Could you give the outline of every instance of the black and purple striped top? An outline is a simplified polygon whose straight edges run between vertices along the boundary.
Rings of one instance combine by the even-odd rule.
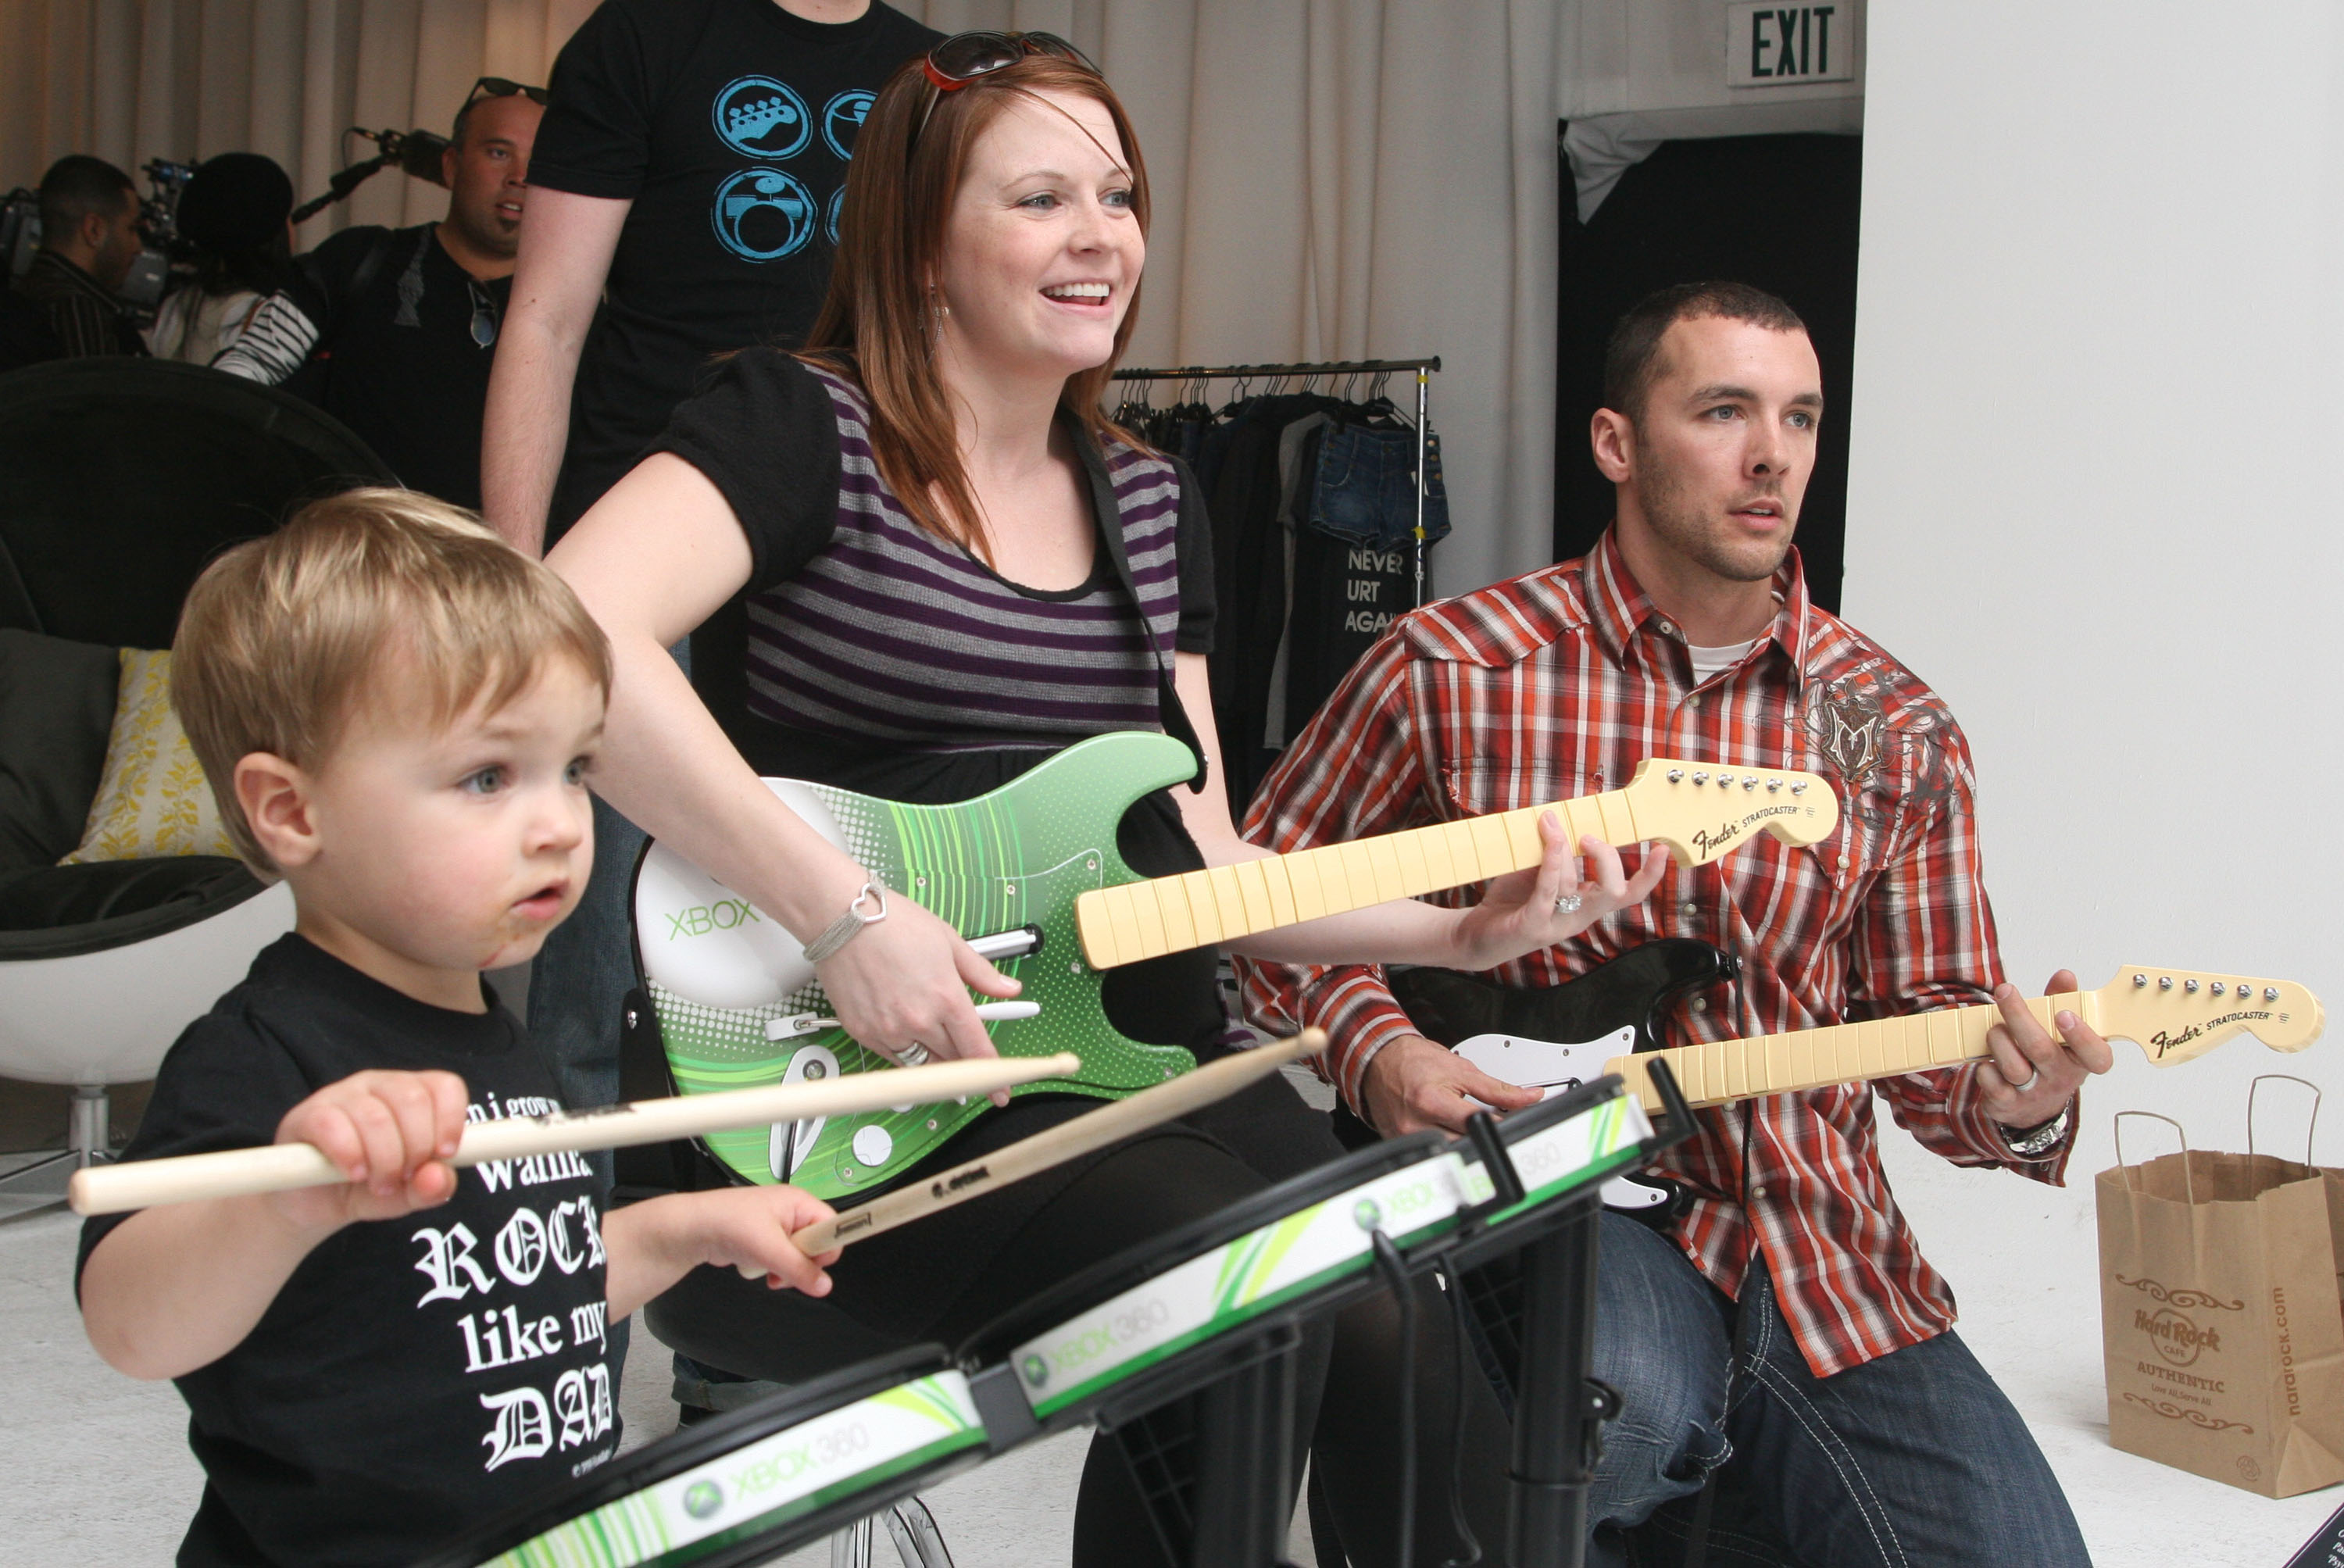
[[[1050,748],[1109,730],[1158,728],[1158,674],[1178,652],[1209,651],[1213,616],[1209,538],[1196,483],[1176,461],[1117,445],[1101,452],[1077,434],[1097,519],[1118,531],[1128,569],[1128,592],[1104,534],[1089,580],[1074,590],[1046,592],[1009,582],[966,551],[919,528],[878,476],[869,440],[867,400],[857,383],[763,349],[733,356],[706,391],[683,405],[654,450],[672,451],[702,470],[726,497],[747,535],[754,559],[746,592],[743,705],[750,715],[792,731],[859,745],[927,752]]]

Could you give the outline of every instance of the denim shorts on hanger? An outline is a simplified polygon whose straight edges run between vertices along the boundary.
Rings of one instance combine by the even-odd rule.
[[[1359,545],[1388,547],[1410,539],[1417,522],[1414,470],[1418,437],[1414,430],[1338,424],[1328,429],[1320,441],[1308,521],[1318,531]],[[1437,430],[1428,430],[1424,524],[1428,544],[1440,540],[1450,531]]]

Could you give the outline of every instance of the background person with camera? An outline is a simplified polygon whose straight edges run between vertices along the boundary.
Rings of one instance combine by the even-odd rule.
[[[40,309],[64,358],[146,354],[147,350],[129,310],[117,293],[142,248],[140,199],[130,177],[109,162],[87,155],[70,155],[56,161],[44,176],[37,189],[43,240],[30,268],[13,285],[19,294]]]
[[[193,274],[163,301],[155,322],[143,335],[154,357],[207,365],[238,339],[266,299],[288,286],[294,278],[289,218],[294,203],[293,185],[283,168],[268,157],[252,152],[227,152],[202,163],[179,194],[175,212],[176,228]]]
[[[441,177],[451,192],[446,218],[398,231],[371,226],[343,229],[301,258],[295,282],[267,300],[245,333],[214,362],[216,368],[267,384],[282,384],[334,415],[360,436],[408,486],[469,508],[480,507],[480,433],[490,367],[516,260],[530,154],[542,108],[542,90],[488,76],[476,83],[441,156]]]

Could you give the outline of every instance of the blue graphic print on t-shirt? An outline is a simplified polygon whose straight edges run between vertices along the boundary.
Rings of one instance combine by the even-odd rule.
[[[712,110],[716,135],[731,148],[746,157],[783,162],[804,149],[813,131],[805,103],[795,90],[770,76],[753,75],[732,81],[717,94]]]
[[[875,95],[870,91],[857,89],[840,93],[833,97],[825,106],[823,118],[823,133],[826,144],[842,161],[851,159],[855,137],[875,99]]]
[[[752,261],[769,261],[791,255],[804,247],[813,236],[818,222],[816,202],[805,185],[791,174],[779,169],[752,168],[734,173],[719,186],[712,217],[718,239],[732,252]]]

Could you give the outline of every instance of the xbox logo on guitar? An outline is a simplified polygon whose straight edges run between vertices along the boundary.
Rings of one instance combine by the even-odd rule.
[[[732,929],[742,925],[759,921],[763,918],[753,907],[743,899],[722,900],[668,913],[670,926],[668,939],[672,941],[680,937],[706,936],[714,931]]]

